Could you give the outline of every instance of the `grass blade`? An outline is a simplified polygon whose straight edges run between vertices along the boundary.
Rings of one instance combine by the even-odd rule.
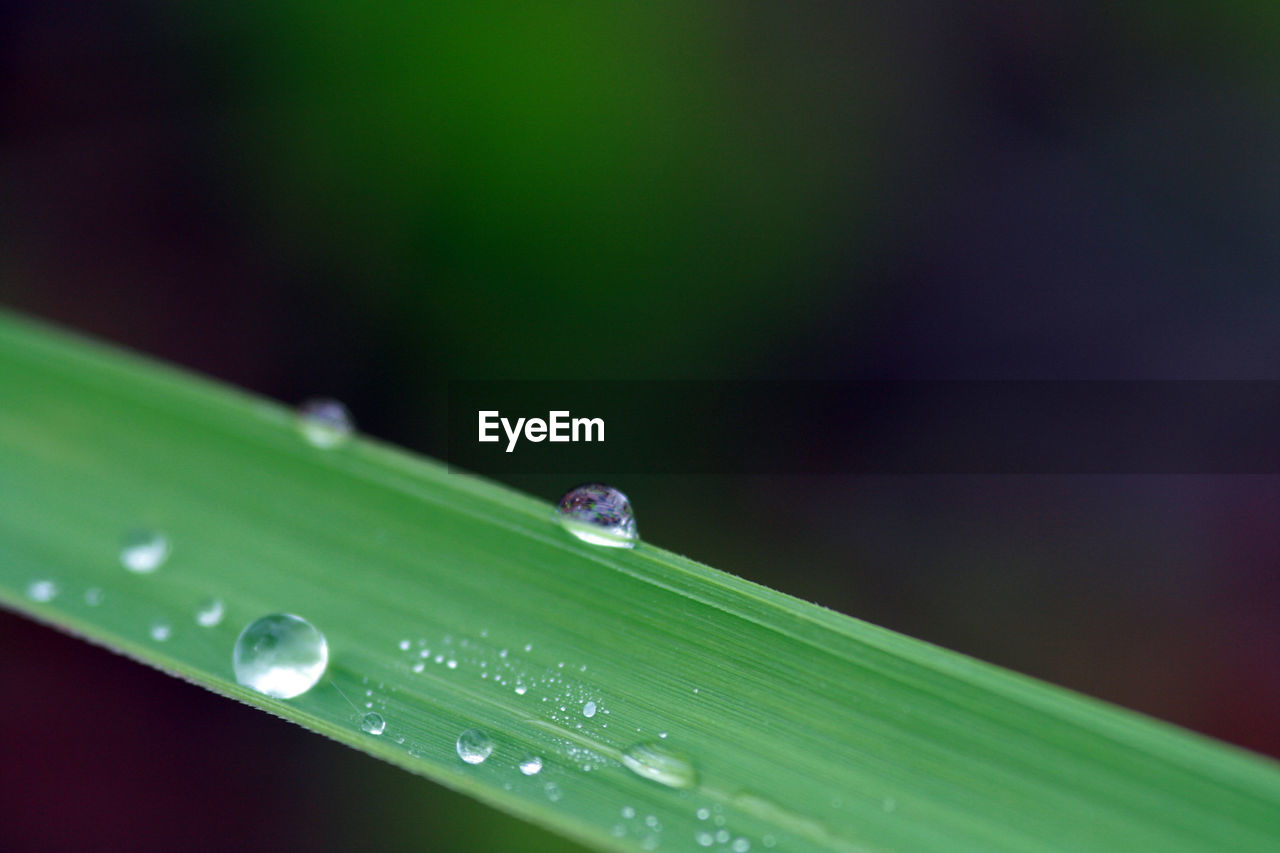
[[[0,600],[14,609],[312,729],[600,849],[861,850],[1273,850],[1280,847],[1280,770],[1270,761],[810,605],[643,543],[634,550],[591,547],[565,533],[543,503],[363,439],[323,451],[300,438],[291,411],[135,357],[7,317],[0,317]],[[277,611],[303,615],[323,632],[331,649],[327,672],[318,685],[292,700],[271,699],[235,683],[231,660],[235,637],[250,620]],[[119,562],[123,536],[138,528],[163,531],[172,550],[153,573],[128,572]],[[471,729],[485,733],[494,750],[481,764],[461,761],[455,744]],[[196,613],[212,598],[221,602],[225,616],[215,625],[199,625]],[[381,735],[361,727],[370,712],[386,721]],[[536,756],[542,771],[527,775],[519,765]]]

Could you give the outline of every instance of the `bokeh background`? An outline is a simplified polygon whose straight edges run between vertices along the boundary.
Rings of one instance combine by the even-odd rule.
[[[272,0],[251,4],[21,0],[0,6],[0,304],[132,347],[287,403],[320,393],[346,400],[368,434],[439,456],[444,382],[459,378],[813,378],[1280,379],[1280,5],[1262,0],[1084,3],[418,3],[344,4]],[[636,477],[625,484],[648,540],[832,608],[1280,757],[1280,477],[1026,477]],[[0,848],[569,850],[571,846],[364,756],[16,617],[0,618]],[[551,500],[570,484],[527,476],[510,482]]]

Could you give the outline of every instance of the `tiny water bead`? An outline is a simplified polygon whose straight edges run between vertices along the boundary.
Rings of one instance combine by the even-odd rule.
[[[84,594],[84,601],[89,606],[95,607],[101,605],[104,599],[104,593],[100,588],[94,587],[86,590]]]
[[[225,610],[223,602],[217,598],[211,598],[203,602],[196,611],[196,623],[203,627],[214,627],[222,621]]]
[[[270,697],[288,699],[302,694],[315,685],[325,672],[328,660],[328,646],[323,634],[309,622],[297,615],[276,613],[261,617],[247,625],[236,640],[233,652],[233,666],[237,682]]]
[[[383,717],[375,711],[364,715],[361,722],[361,727],[362,731],[376,736],[384,733],[386,727],[386,723]]]
[[[595,716],[597,709],[596,703],[593,701],[589,701],[584,704],[582,711],[584,717],[590,718]]]
[[[47,579],[41,579],[30,582],[26,590],[28,597],[37,602],[48,602],[54,599],[58,595],[59,589],[57,585],[54,581]]]
[[[590,544],[608,547],[633,548],[638,538],[638,533],[630,503],[626,495],[613,487],[601,484],[586,484],[572,489],[562,497],[557,507],[557,515],[560,522],[567,530],[579,539]]]
[[[458,737],[456,743],[456,751],[460,758],[468,764],[477,765],[482,763],[492,754],[494,747],[492,739],[488,735],[478,730],[472,729],[463,732]]]
[[[527,776],[537,775],[543,768],[543,763],[541,758],[536,756],[529,756],[520,762],[519,767],[521,773]]]
[[[354,429],[354,422],[346,406],[337,400],[326,398],[316,398],[305,401],[298,409],[298,428],[305,439],[313,446],[323,449],[331,449],[344,443],[349,439]]]
[[[673,788],[690,788],[697,784],[697,772],[688,760],[669,751],[655,743],[644,743],[632,747],[621,755],[621,762],[633,772],[642,777]]]
[[[123,539],[120,554],[120,561],[123,567],[135,573],[144,574],[152,573],[162,566],[169,556],[170,546],[168,539],[162,534],[156,531],[143,529],[135,529],[128,532]]]
[[[152,639],[158,642],[165,642],[170,638],[172,629],[168,623],[164,622],[155,622],[150,629],[150,635]]]

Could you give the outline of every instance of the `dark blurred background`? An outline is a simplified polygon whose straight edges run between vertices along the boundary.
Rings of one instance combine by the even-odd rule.
[[[1273,2],[953,3],[341,4],[279,0],[236,5],[31,1],[0,6],[0,304],[108,339],[289,403],[320,393],[347,401],[367,434],[439,456],[444,382],[460,378],[1280,379],[1280,5]],[[625,483],[647,540],[810,600],[1277,757],[1280,752],[1280,478],[1183,476],[1027,477],[637,477]],[[391,767],[7,614],[0,618],[0,847],[572,849]],[[551,500],[572,483],[512,476],[512,484]]]

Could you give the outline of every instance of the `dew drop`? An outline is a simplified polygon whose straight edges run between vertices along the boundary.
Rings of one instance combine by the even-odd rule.
[[[636,810],[631,806],[626,806],[621,809],[621,816],[627,819],[633,819],[636,815]]]
[[[623,493],[612,487],[601,484],[586,484],[572,489],[561,498],[557,508],[558,519],[567,530],[579,539],[590,544],[609,547],[633,548],[638,538],[638,533],[629,500]]]
[[[295,615],[278,613],[261,617],[247,625],[236,641],[233,652],[233,666],[237,682],[273,698],[294,698],[312,688],[323,675],[328,662],[328,646],[323,634],[309,622]]]
[[[520,762],[519,767],[521,773],[527,776],[531,776],[536,775],[541,772],[543,765],[542,758],[535,756],[530,756]]]
[[[597,708],[595,701],[589,701],[584,704],[582,711],[584,717],[590,718],[595,716]]]
[[[298,428],[305,439],[313,446],[323,449],[331,449],[340,445],[348,440],[354,429],[354,422],[346,406],[337,400],[326,398],[319,398],[306,401],[298,409]]]
[[[449,659],[446,663],[447,668],[451,670],[457,669],[458,665],[457,660],[453,659]]]
[[[744,837],[738,837],[733,842],[731,846],[732,853],[746,853],[751,849],[750,841]]]
[[[414,673],[420,673],[424,671],[425,665],[423,661],[418,661],[413,664],[411,668]]]
[[[493,742],[489,736],[479,730],[471,729],[464,732],[458,736],[456,743],[456,751],[460,758],[465,762],[473,765],[482,763],[492,754],[494,747]]]
[[[209,598],[200,605],[196,613],[196,622],[203,627],[214,627],[221,623],[224,616],[225,610],[223,602],[217,598]]]
[[[104,599],[104,593],[102,589],[94,587],[86,590],[84,594],[85,603],[89,606],[97,606],[101,605]]]
[[[714,843],[714,839],[711,833],[704,831],[698,833],[695,837],[698,844],[703,847],[710,847]]]
[[[410,648],[410,641],[407,639],[402,639],[398,645],[399,649],[403,651],[408,651]]]
[[[158,642],[165,642],[171,637],[171,627],[167,622],[160,621],[153,624],[150,629],[150,635],[152,639]]]
[[[729,842],[730,834],[726,829],[722,829],[717,832],[715,837],[717,841],[723,844]]]
[[[621,755],[621,762],[633,772],[642,777],[675,788],[691,788],[697,783],[697,774],[691,763],[685,758],[675,755],[656,743],[644,743],[632,747]]]
[[[518,695],[525,695],[527,691],[527,687],[524,685],[518,685],[514,688],[514,692]]]
[[[170,546],[168,539],[162,534],[153,530],[135,529],[126,534],[122,543],[120,554],[120,562],[127,570],[141,574],[152,573],[162,566],[169,556]]]
[[[696,815],[699,821],[703,821],[708,820],[710,816],[710,811],[706,807],[702,807],[697,810]]]
[[[361,721],[361,727],[362,731],[376,736],[382,735],[386,727],[386,723],[383,717],[379,714],[375,712],[364,715]]]
[[[31,581],[26,590],[28,597],[37,602],[47,602],[52,600],[59,594],[59,589],[57,585],[54,581],[46,579]]]

